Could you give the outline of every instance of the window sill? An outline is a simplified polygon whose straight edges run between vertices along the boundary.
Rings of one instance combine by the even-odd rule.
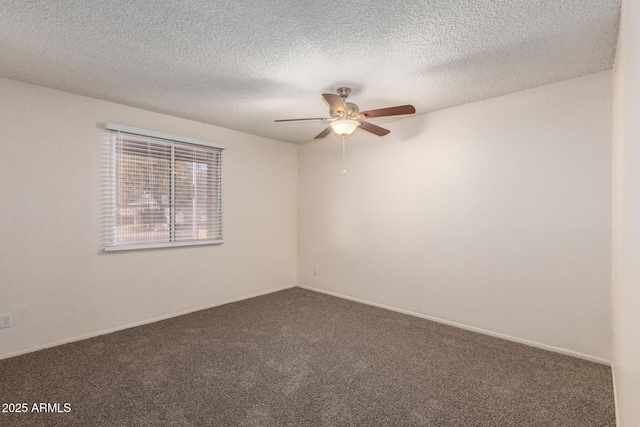
[[[221,240],[211,240],[189,241],[184,242],[162,243],[156,244],[134,245],[112,246],[108,246],[104,248],[104,252],[126,251],[130,250],[151,249],[161,248],[180,247],[189,246],[212,245],[223,244],[225,240],[219,239]]]

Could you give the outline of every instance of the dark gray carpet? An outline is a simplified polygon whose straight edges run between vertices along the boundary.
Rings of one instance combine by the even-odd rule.
[[[28,413],[0,413],[0,425],[155,426],[173,425],[314,426],[376,425],[475,426],[615,426],[611,373],[609,367],[309,291],[295,288],[87,340],[0,361],[0,402],[29,404]],[[35,402],[69,404],[69,413],[31,413]]]

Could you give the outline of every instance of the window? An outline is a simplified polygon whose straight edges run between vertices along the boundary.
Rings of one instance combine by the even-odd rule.
[[[110,174],[110,236],[106,251],[189,245],[222,243],[222,151],[225,147],[220,144],[108,123],[106,127],[111,131],[110,148],[111,157]]]

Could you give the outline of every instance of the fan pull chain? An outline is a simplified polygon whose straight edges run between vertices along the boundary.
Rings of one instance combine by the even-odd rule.
[[[345,139],[345,135],[343,135],[342,138],[342,154],[343,172],[342,170],[343,175],[346,174],[346,154],[345,145],[346,147]]]

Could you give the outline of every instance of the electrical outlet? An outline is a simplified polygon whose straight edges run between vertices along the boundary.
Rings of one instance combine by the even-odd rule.
[[[0,315],[0,329],[5,328],[11,327],[11,316],[10,314],[6,314],[4,315]]]
[[[319,268],[315,267],[313,269],[313,274],[317,276],[318,274],[318,269]]]

